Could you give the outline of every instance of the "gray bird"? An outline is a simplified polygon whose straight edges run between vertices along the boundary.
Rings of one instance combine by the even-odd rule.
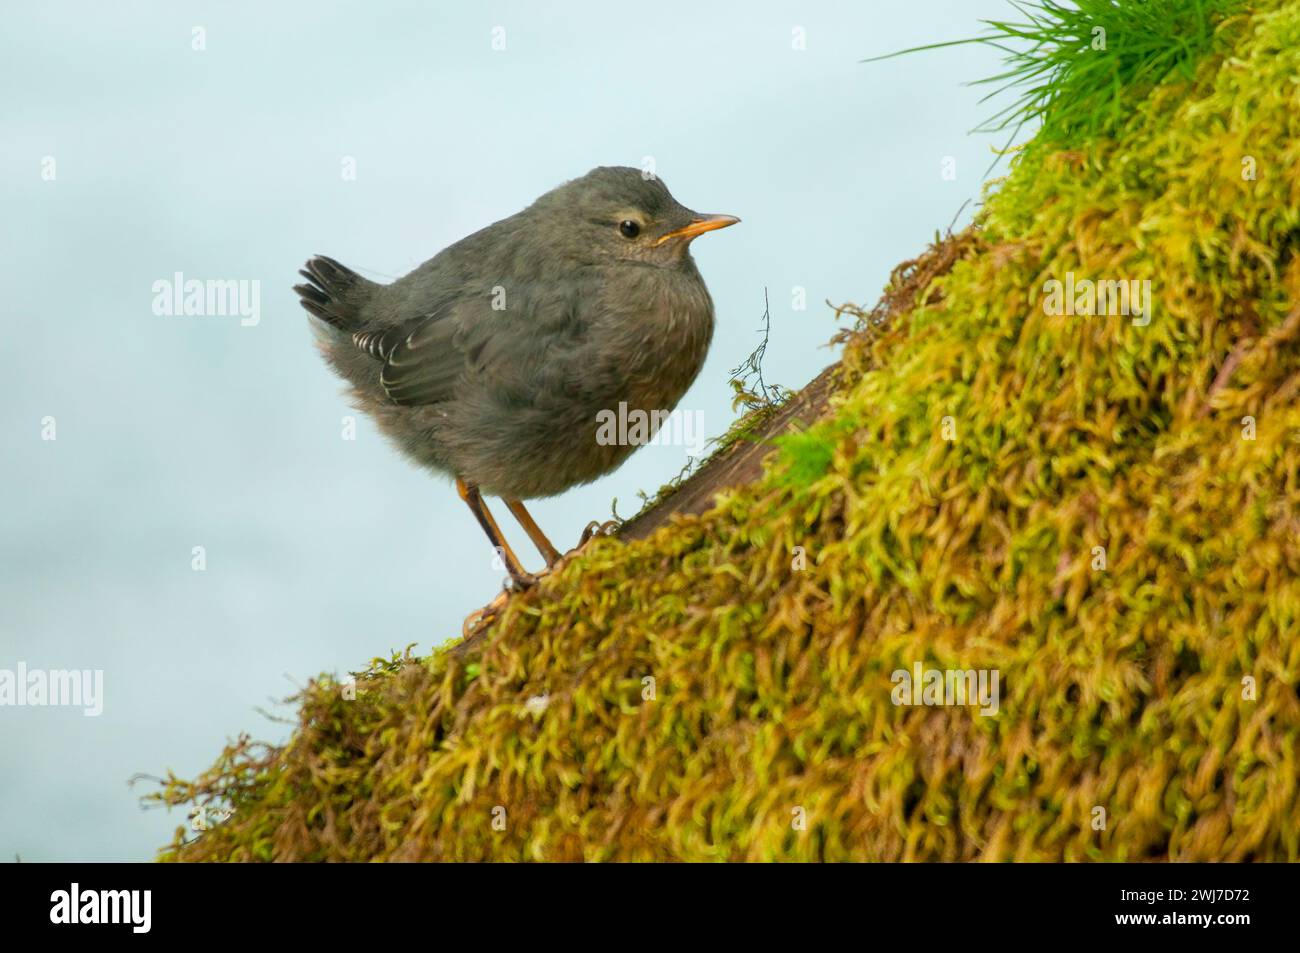
[[[671,411],[703,366],[715,323],[712,301],[687,247],[696,236],[740,221],[733,216],[697,214],[679,204],[660,180],[628,167],[600,167],[545,194],[528,207],[451,245],[405,276],[387,285],[376,284],[326,256],[312,257],[300,273],[308,283],[294,286],[304,308],[317,318],[318,343],[329,364],[350,386],[354,401],[410,459],[451,477],[519,587],[534,582],[507,543],[480,494],[501,496],[551,568],[562,557],[523,507],[522,500],[555,495],[615,470],[635,448],[596,439],[601,411]]]

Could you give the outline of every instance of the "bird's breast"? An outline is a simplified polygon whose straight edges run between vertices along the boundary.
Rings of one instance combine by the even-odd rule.
[[[617,396],[631,407],[646,410],[671,410],[696,378],[704,363],[712,337],[714,323],[712,303],[702,282],[697,279],[652,282],[640,291],[639,300],[624,302],[625,312],[615,315],[617,326],[610,331],[611,351],[617,355]]]

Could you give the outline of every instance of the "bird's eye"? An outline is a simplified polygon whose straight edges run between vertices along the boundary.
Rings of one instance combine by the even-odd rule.
[[[641,228],[637,222],[630,220],[625,220],[620,223],[619,228],[620,233],[627,239],[634,239],[639,235]]]

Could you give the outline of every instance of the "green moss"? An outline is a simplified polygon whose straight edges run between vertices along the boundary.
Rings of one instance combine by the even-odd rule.
[[[283,749],[236,741],[203,777],[168,782],[162,800],[233,805],[234,816],[189,843],[180,833],[164,860],[593,859],[1300,860],[1300,522],[1300,108],[1300,4],[1274,0],[1219,33],[1226,45],[1137,99],[1120,140],[1101,135],[1070,150],[1027,148],[985,205],[978,226],[900,268],[878,309],[846,340],[837,391],[825,418],[786,443],[763,479],[727,494],[716,509],[631,544],[599,537],[558,574],[512,602],[485,640],[466,650],[372,667],[351,697],[326,679],[302,693],[300,725]],[[1067,277],[1152,281],[1152,321],[1044,313],[1044,282]],[[996,670],[1001,680],[1000,709],[894,704],[892,672],[924,668]]]
[[[795,432],[778,438],[776,442],[783,450],[786,467],[781,479],[784,483],[798,487],[808,486],[823,477],[831,467],[837,443],[822,429],[812,431]]]

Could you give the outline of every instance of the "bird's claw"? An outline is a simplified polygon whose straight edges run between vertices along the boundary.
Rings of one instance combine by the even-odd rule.
[[[484,629],[497,619],[501,611],[507,603],[510,593],[506,590],[501,592],[492,602],[468,616],[463,623],[462,630],[463,638],[467,639]]]
[[[612,519],[603,522],[595,520],[591,521],[584,529],[577,547],[579,549],[584,546],[595,536],[608,536],[613,535],[620,525],[621,521]]]
[[[523,592],[535,586],[539,581],[541,575],[528,573],[521,573],[523,574],[509,576],[506,581],[504,587],[506,594],[512,593]]]
[[[501,592],[486,606],[469,615],[464,621],[462,628],[463,637],[466,638],[484,629],[496,620],[512,595],[526,591],[538,583],[540,576],[528,573],[517,575],[511,575],[506,578]]]
[[[506,578],[502,591],[491,603],[468,616],[463,623],[463,636],[467,638],[484,629],[496,620],[512,595],[526,591],[537,585],[543,577],[559,570],[574,555],[595,536],[611,536],[621,523],[617,520],[597,521],[593,520],[586,527],[577,546],[550,566],[538,573],[513,573]]]

